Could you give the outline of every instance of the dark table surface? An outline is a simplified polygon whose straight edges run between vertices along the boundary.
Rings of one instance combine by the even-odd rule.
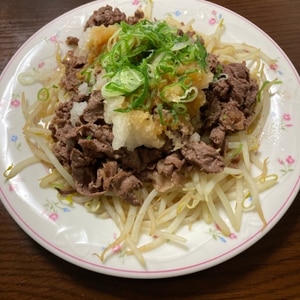
[[[180,277],[156,280],[138,280],[112,277],[88,271],[66,262],[47,251],[29,237],[17,225],[0,203],[0,299],[38,299],[42,296],[46,299],[141,299],[145,298],[184,299],[300,299],[300,193],[288,211],[275,227],[260,241],[236,257],[222,264],[204,271]],[[33,0],[0,0],[0,73],[20,46],[35,32],[54,18],[73,8],[88,2],[83,0],[53,0],[49,1]],[[272,37],[286,53],[298,71],[300,70],[300,0],[215,0],[214,2],[230,9],[250,20]]]

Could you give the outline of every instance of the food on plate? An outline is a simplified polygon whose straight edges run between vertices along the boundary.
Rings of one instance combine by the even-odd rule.
[[[84,204],[89,211],[113,219],[121,234],[99,255],[102,260],[114,246],[121,244],[125,254],[134,254],[141,263],[145,264],[143,253],[170,241],[174,243],[185,243],[185,237],[177,235],[177,230],[184,225],[191,227],[198,220],[216,223],[224,235],[229,235],[231,229],[239,231],[243,212],[249,210],[256,210],[265,225],[258,194],[276,184],[276,174],[268,174],[267,159],[260,161],[256,154],[259,147],[261,129],[267,115],[270,98],[268,89],[276,81],[270,82],[264,76],[264,62],[269,64],[273,61],[257,48],[244,44],[227,44],[220,40],[225,27],[222,21],[212,35],[197,32],[192,21],[185,25],[168,16],[164,21],[152,18],[150,1],[144,10],[137,10],[130,18],[119,9],[107,5],[94,12],[88,19],[80,37],[69,36],[66,40],[69,50],[63,54],[57,44],[56,54],[57,68],[49,74],[19,74],[20,83],[28,83],[28,77],[43,84],[37,95],[37,101],[30,105],[23,94],[23,110],[25,118],[24,134],[34,154],[33,158],[9,168],[5,175],[10,179],[27,165],[41,161],[49,167],[50,173],[41,180],[41,187],[53,187],[58,191],[59,197]],[[141,243],[141,236],[148,236],[147,242]]]

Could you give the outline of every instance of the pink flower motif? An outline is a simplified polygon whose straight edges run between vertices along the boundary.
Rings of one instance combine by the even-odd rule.
[[[276,71],[278,69],[278,65],[276,64],[271,64],[270,67],[271,70]]]
[[[283,115],[283,119],[286,121],[290,121],[291,119],[291,115],[287,113],[284,113]]]
[[[293,124],[291,123],[287,123],[289,122],[293,119],[292,118],[290,114],[288,113],[284,113],[282,116],[282,120],[280,128],[283,130],[285,130],[289,127],[293,127]]]
[[[217,11],[215,9],[214,11],[213,9],[212,14],[216,16],[217,15]]]
[[[212,18],[209,20],[209,24],[212,25],[216,24],[217,22],[218,21],[214,18]]]
[[[11,106],[15,107],[19,107],[20,105],[20,101],[17,99],[13,99],[11,102]]]
[[[59,217],[57,213],[51,213],[49,216],[49,217],[52,221],[56,221],[58,218]]]
[[[17,185],[11,184],[9,184],[9,190],[10,192],[14,192],[18,190],[18,189]]]
[[[45,63],[44,62],[40,62],[38,65],[38,68],[40,68],[44,67]]]
[[[115,252],[120,252],[121,250],[121,244],[116,244],[118,245],[114,246],[112,250]],[[115,232],[113,235],[113,236],[115,240],[118,236]]]
[[[286,162],[290,165],[294,163],[295,161],[295,159],[290,155],[288,155],[286,159]]]
[[[237,237],[235,233],[230,233],[229,238],[232,239],[236,239]]]
[[[139,3],[139,0],[133,0],[132,3],[134,5],[139,5],[140,1]]]
[[[278,160],[279,164],[283,165],[284,163],[284,161],[282,159],[278,158]]]
[[[120,244],[116,245],[114,248],[113,246],[113,251],[116,252],[120,252],[121,250],[121,245]]]
[[[50,41],[55,42],[57,42],[57,38],[56,35],[54,35],[50,37]]]
[[[289,155],[284,159],[286,160],[278,159],[279,164],[283,166],[281,168],[280,170],[283,174],[284,175],[294,170],[292,166],[295,162],[295,159],[291,156],[293,155]]]

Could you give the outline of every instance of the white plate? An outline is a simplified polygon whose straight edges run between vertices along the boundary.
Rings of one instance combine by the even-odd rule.
[[[262,195],[262,205],[268,225],[262,233],[261,228],[262,224],[256,213],[246,213],[243,218],[241,232],[234,232],[228,237],[224,237],[214,225],[207,225],[202,222],[196,223],[190,232],[185,228],[180,231],[188,240],[185,246],[179,247],[168,244],[144,256],[148,267],[144,268],[132,257],[124,257],[117,247],[114,254],[103,265],[95,254],[113,240],[117,233],[116,227],[109,220],[104,221],[86,212],[82,206],[76,205],[70,207],[59,202],[54,191],[40,189],[37,180],[47,172],[43,165],[35,165],[25,170],[16,177],[8,182],[1,178],[0,196],[5,207],[19,225],[37,242],[56,255],[78,266],[101,273],[122,277],[145,278],[154,278],[176,276],[202,270],[218,264],[240,253],[259,240],[279,221],[291,204],[299,189],[300,181],[300,150],[297,131],[300,127],[300,120],[296,113],[300,111],[300,80],[298,74],[285,54],[275,42],[257,27],[242,17],[222,7],[205,1],[188,0],[164,1],[155,1],[153,15],[160,20],[169,14],[180,20],[188,21],[192,18],[196,19],[195,27],[203,32],[210,33],[214,31],[218,23],[223,17],[227,28],[224,40],[231,42],[246,42],[260,48],[279,60],[276,65],[266,66],[269,79],[278,78],[284,83],[275,87],[268,121],[264,129],[261,151],[262,157],[269,157],[270,171],[278,173],[280,184]],[[132,14],[140,4],[145,4],[142,0],[117,1],[113,3],[107,0],[89,3],[73,10],[54,20],[31,37],[19,50],[9,63],[1,76],[0,87],[1,94],[0,111],[1,132],[0,147],[0,169],[1,175],[8,166],[30,156],[30,151],[22,135],[23,118],[20,103],[20,93],[25,90],[27,97],[34,99],[39,86],[28,87],[20,86],[17,80],[19,72],[30,71],[35,68],[50,68],[54,63],[54,51],[55,41],[59,42],[63,50],[65,38],[70,35],[80,36],[84,24],[90,14],[96,9],[108,3],[119,7],[128,14]]]

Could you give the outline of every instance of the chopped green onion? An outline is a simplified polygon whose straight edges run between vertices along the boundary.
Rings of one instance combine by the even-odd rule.
[[[44,87],[45,88],[41,88],[38,92],[37,97],[38,101],[47,101],[49,99],[50,95],[49,91],[48,89]]]
[[[144,76],[143,75],[138,69],[134,68],[130,68],[129,66],[125,66],[125,67],[115,74],[108,83],[103,86],[102,90],[102,94],[105,98],[121,96],[122,95],[128,95],[128,94],[133,92],[138,88],[144,84],[145,80]]]
[[[187,110],[187,109],[185,105],[181,103],[175,103],[177,104],[173,105],[173,108],[177,115],[182,115],[186,114]]]
[[[199,37],[193,38],[186,33],[178,34],[178,29],[164,21],[156,21],[142,20],[135,24],[131,25],[124,22],[120,22],[120,29],[117,36],[114,37],[114,43],[106,52],[102,52],[96,61],[104,68],[107,82],[101,89],[104,98],[113,100],[114,97],[125,96],[124,106],[115,110],[121,112],[126,112],[137,109],[147,110],[152,109],[159,104],[157,101],[162,101],[173,117],[175,121],[179,119],[177,115],[181,115],[188,110],[183,103],[191,102],[198,96],[198,90],[193,84],[192,76],[188,74],[199,72],[206,72],[207,64],[207,52]]]
[[[213,81],[217,81],[219,80],[222,73],[223,69],[222,65],[219,64],[216,66],[216,70],[213,77]]]
[[[234,150],[231,154],[231,160],[235,159],[241,152],[242,154],[243,145],[241,142],[238,147],[235,149]]]
[[[283,82],[279,80],[274,79],[276,80],[271,81],[265,80],[267,81],[264,81],[258,92],[257,97],[257,101],[260,102],[261,102],[262,92],[267,88],[274,84],[280,84]]]
[[[198,93],[198,92],[197,88],[193,87],[188,88],[188,89],[182,84],[178,82],[171,84],[164,87],[160,94],[160,98],[165,102],[186,103],[191,102],[197,97]]]

